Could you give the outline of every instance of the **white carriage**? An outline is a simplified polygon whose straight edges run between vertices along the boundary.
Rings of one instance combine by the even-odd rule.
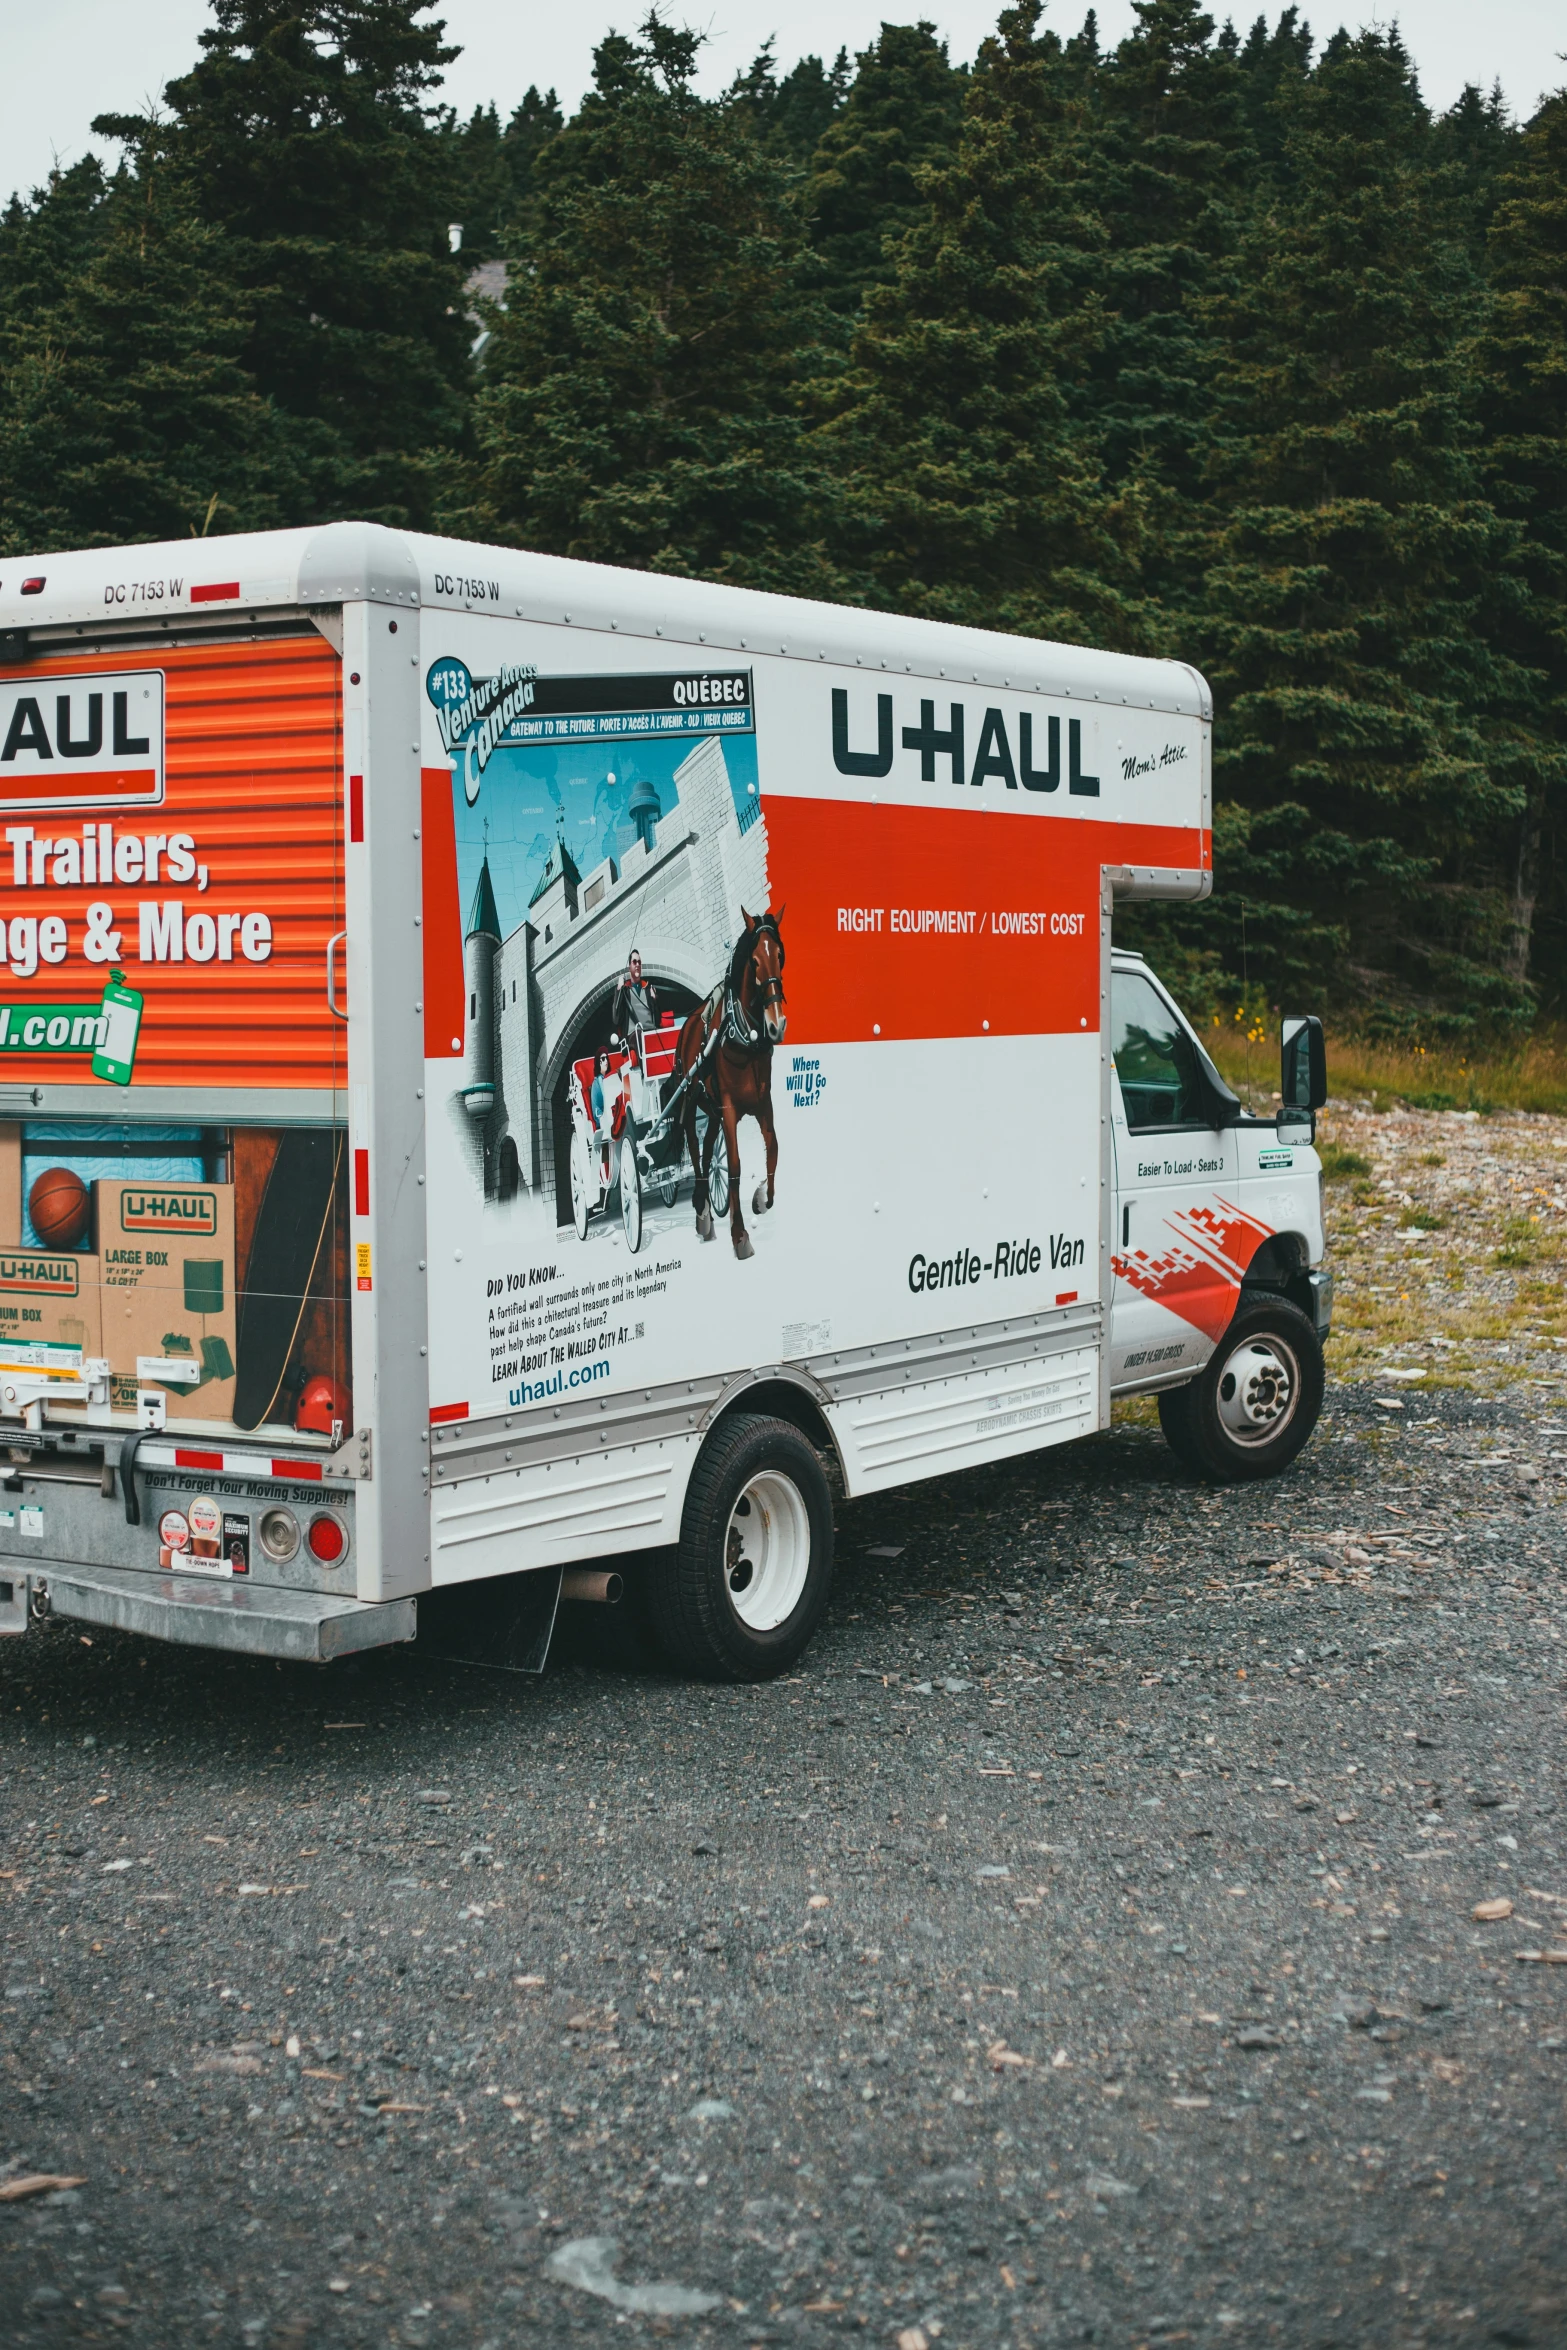
[[[599,1077],[596,1054],[572,1062],[569,1095],[572,1124],[570,1173],[573,1221],[579,1239],[586,1239],[592,1218],[610,1212],[611,1196],[617,1193],[619,1213],[629,1252],[636,1255],[642,1243],[644,1207],[652,1202],[672,1207],[681,1182],[683,1147],[681,1116],[685,1087],[674,1082],[681,1016],[667,1012],[657,1029],[640,1031],[640,1052],[621,1046],[607,1052],[608,1069]],[[728,1207],[727,1161],[721,1142],[714,1155],[709,1187],[714,1213],[721,1217]],[[594,1114],[594,1080],[599,1079],[600,1110]],[[699,1126],[705,1126],[706,1111],[698,1110]]]

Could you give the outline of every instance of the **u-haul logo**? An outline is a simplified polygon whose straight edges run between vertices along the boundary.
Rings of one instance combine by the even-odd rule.
[[[211,1235],[217,1231],[217,1196],[210,1191],[127,1189],[121,1194],[120,1213],[121,1228],[128,1232],[170,1232]]]
[[[0,1252],[0,1294],[29,1294],[51,1297],[76,1297],[79,1293],[78,1265],[75,1257]]]
[[[148,805],[161,802],[164,790],[164,679],[161,671],[0,678],[0,810]]]

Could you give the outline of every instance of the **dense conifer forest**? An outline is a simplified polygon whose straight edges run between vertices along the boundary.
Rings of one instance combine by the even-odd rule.
[[[1434,113],[1396,31],[1310,27],[1298,7],[1236,27],[1183,0],[1136,0],[1134,34],[1115,47],[1024,0],[1005,9],[972,67],[953,62],[930,23],[887,24],[864,53],[779,66],[770,47],[716,100],[697,94],[700,38],[663,13],[599,45],[591,91],[569,118],[553,91],[502,92],[465,121],[443,104],[444,30],[421,0],[212,0],[212,28],[155,113],[101,118],[119,167],[84,159],[12,199],[0,223],[0,553],[364,517],[593,559],[1177,657],[1203,668],[1216,689],[1216,902],[1158,918],[1161,957],[1199,998],[1244,972],[1260,991],[1327,1003],[1372,1036],[1493,1039],[1563,1012],[1567,970],[1567,91],[1522,123],[1479,85]]]

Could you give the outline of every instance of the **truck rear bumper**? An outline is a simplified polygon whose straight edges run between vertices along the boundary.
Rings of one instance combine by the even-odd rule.
[[[178,1643],[291,1661],[323,1662],[369,1648],[413,1640],[416,1630],[416,1602],[411,1598],[368,1604],[341,1595],[96,1566],[39,1564],[27,1576],[34,1589],[46,1587],[50,1613]]]

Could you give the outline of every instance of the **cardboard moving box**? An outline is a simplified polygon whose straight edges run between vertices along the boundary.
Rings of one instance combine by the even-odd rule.
[[[101,1274],[101,1349],[111,1363],[111,1399],[115,1409],[134,1409],[138,1386],[164,1394],[168,1418],[222,1421],[233,1416],[236,1332],[234,1281],[234,1197],[232,1185],[98,1180],[92,1185]]]
[[[108,1352],[101,1339],[100,1272],[98,1257],[79,1253],[0,1247],[0,1344],[23,1342],[79,1346],[87,1358]]]

